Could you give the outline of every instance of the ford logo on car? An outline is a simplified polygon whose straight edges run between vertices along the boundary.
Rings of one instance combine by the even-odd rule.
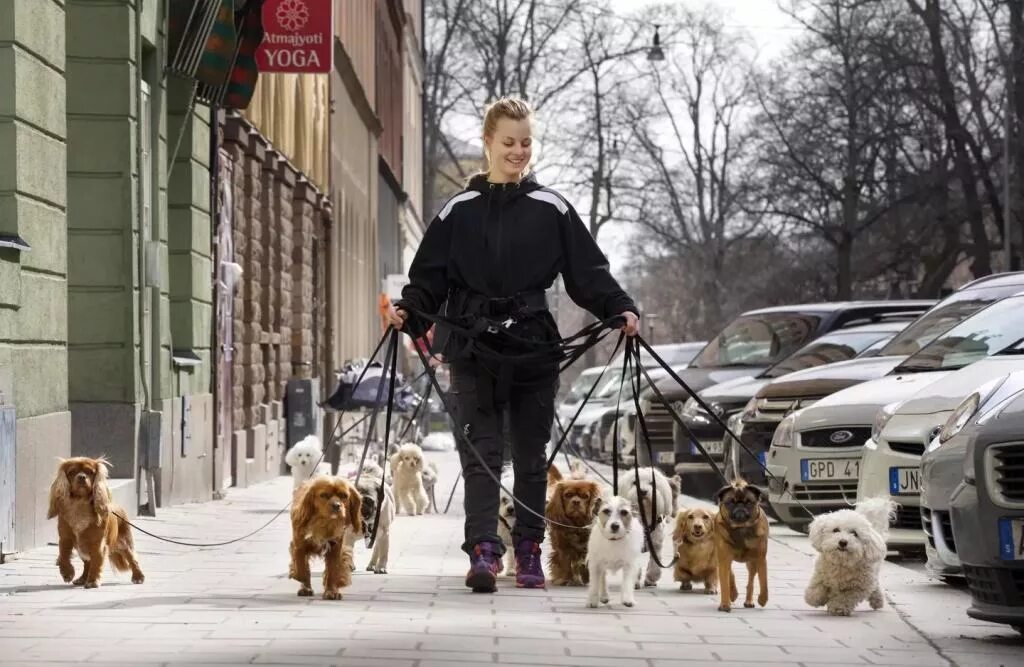
[[[843,444],[853,439],[854,435],[850,430],[840,430],[832,433],[828,439],[834,444]]]

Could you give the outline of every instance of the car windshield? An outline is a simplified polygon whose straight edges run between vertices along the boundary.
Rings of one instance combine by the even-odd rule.
[[[921,372],[958,369],[1017,344],[1024,335],[1024,296],[1003,299],[978,312],[943,334],[898,366],[893,372]]]
[[[934,340],[938,336],[998,299],[1012,295],[1022,290],[1021,284],[984,288],[977,288],[955,293],[947,298],[897,335],[879,352],[879,356],[908,356],[916,353]]]
[[[892,336],[892,332],[878,331],[867,332],[841,331],[822,336],[805,346],[789,357],[764,372],[760,377],[775,378],[795,371],[850,359],[880,340],[886,340]]]
[[[692,363],[690,367],[711,368],[757,366],[768,366],[784,359],[810,340],[819,326],[820,319],[817,315],[802,313],[768,313],[756,315],[741,316],[733,321],[713,340],[705,347]]]

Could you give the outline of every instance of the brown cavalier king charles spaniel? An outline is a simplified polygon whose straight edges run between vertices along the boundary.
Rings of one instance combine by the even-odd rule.
[[[313,596],[309,561],[311,557],[322,557],[325,563],[323,600],[341,599],[340,589],[348,586],[351,582],[352,556],[351,547],[346,545],[346,532],[362,534],[361,495],[349,482],[337,477],[320,476],[309,480],[296,490],[291,511],[291,519],[293,534],[290,546],[291,561],[289,576],[300,583],[299,596]]]
[[[571,528],[549,523],[551,549],[549,557],[549,569],[552,584],[581,586],[588,583],[589,574],[586,563],[587,549],[591,525],[595,517],[600,502],[601,490],[596,482],[589,480],[570,480],[562,479],[556,483],[552,489],[545,513],[548,520],[574,527]]]
[[[135,556],[133,539],[130,527],[124,518],[124,510],[112,502],[111,493],[106,483],[109,464],[105,458],[76,457],[62,460],[50,489],[48,518],[58,517],[59,552],[56,564],[65,582],[71,582],[76,572],[70,558],[76,549],[84,563],[83,573],[72,583],[89,588],[98,588],[105,560],[109,558],[116,571],[132,571],[132,583],[141,584],[145,580]]]

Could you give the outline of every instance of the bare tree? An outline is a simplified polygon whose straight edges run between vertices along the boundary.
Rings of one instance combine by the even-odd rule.
[[[761,221],[746,214],[749,190],[744,172],[749,162],[750,134],[741,126],[754,105],[743,38],[727,30],[721,17],[710,10],[698,13],[681,11],[680,25],[663,72],[655,66],[644,86],[651,100],[636,102],[630,108],[634,135],[642,156],[634,168],[639,177],[629,203],[633,219],[647,230],[647,238],[660,244],[664,256],[685,257],[692,265],[700,296],[696,332],[708,332],[722,324],[723,279],[730,249],[754,232]]]

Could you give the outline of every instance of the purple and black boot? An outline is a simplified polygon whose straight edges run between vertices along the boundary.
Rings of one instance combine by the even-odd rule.
[[[470,556],[470,567],[466,577],[466,586],[479,593],[492,593],[496,591],[497,575],[500,571],[502,565],[501,558],[495,546],[488,542],[481,542],[474,547],[473,552]]]
[[[532,540],[524,539],[517,544],[515,549],[516,565],[516,587],[521,588],[545,588],[545,577],[542,565],[540,544]]]

